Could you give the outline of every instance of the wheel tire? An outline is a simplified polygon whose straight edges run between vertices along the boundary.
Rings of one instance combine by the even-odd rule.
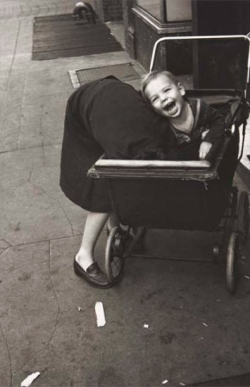
[[[228,245],[227,254],[226,278],[228,290],[232,294],[234,294],[236,290],[239,277],[239,237],[238,233],[234,232],[232,232],[230,236]]]
[[[108,278],[111,283],[118,282],[121,278],[123,274],[124,269],[125,259],[123,256],[123,233],[119,227],[114,227],[111,231],[108,238],[105,251],[105,270]]]
[[[249,198],[247,192],[241,192],[240,195],[238,205],[238,219],[239,229],[241,241],[244,244],[247,240],[249,232],[249,223],[250,219],[249,210]]]

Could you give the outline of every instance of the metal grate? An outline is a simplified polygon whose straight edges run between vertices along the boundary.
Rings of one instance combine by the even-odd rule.
[[[112,75],[124,82],[129,81],[135,80],[140,78],[140,75],[136,71],[131,63],[124,63],[126,64],[121,64],[106,66],[99,67],[88,69],[73,70],[69,71],[72,83],[75,88],[79,87],[80,85]]]
[[[76,21],[73,18],[71,13],[66,15],[58,15],[35,18],[33,29],[33,36],[32,59],[35,60],[46,60],[67,57],[74,57],[108,53],[112,52],[123,51],[121,44],[115,39],[107,25],[102,23],[88,24]]]

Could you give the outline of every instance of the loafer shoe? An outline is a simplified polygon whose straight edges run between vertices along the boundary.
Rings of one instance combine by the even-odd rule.
[[[86,271],[82,268],[76,260],[76,258],[74,259],[74,263],[73,265],[75,274],[85,280],[93,286],[99,288],[108,288],[112,286],[112,285],[109,281],[106,275],[100,268],[96,262],[95,262],[89,266],[86,270]]]

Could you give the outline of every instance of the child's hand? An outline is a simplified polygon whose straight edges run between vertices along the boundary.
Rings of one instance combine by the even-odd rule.
[[[205,141],[203,141],[200,146],[199,153],[199,157],[200,159],[204,159],[206,157],[212,146],[213,145],[209,142]]]

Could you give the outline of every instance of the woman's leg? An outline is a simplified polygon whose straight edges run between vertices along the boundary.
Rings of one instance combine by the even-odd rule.
[[[94,261],[94,250],[96,243],[103,228],[110,214],[108,213],[101,213],[89,212],[87,216],[83,235],[81,243],[80,248],[76,256],[76,259],[79,264],[85,271]]]

